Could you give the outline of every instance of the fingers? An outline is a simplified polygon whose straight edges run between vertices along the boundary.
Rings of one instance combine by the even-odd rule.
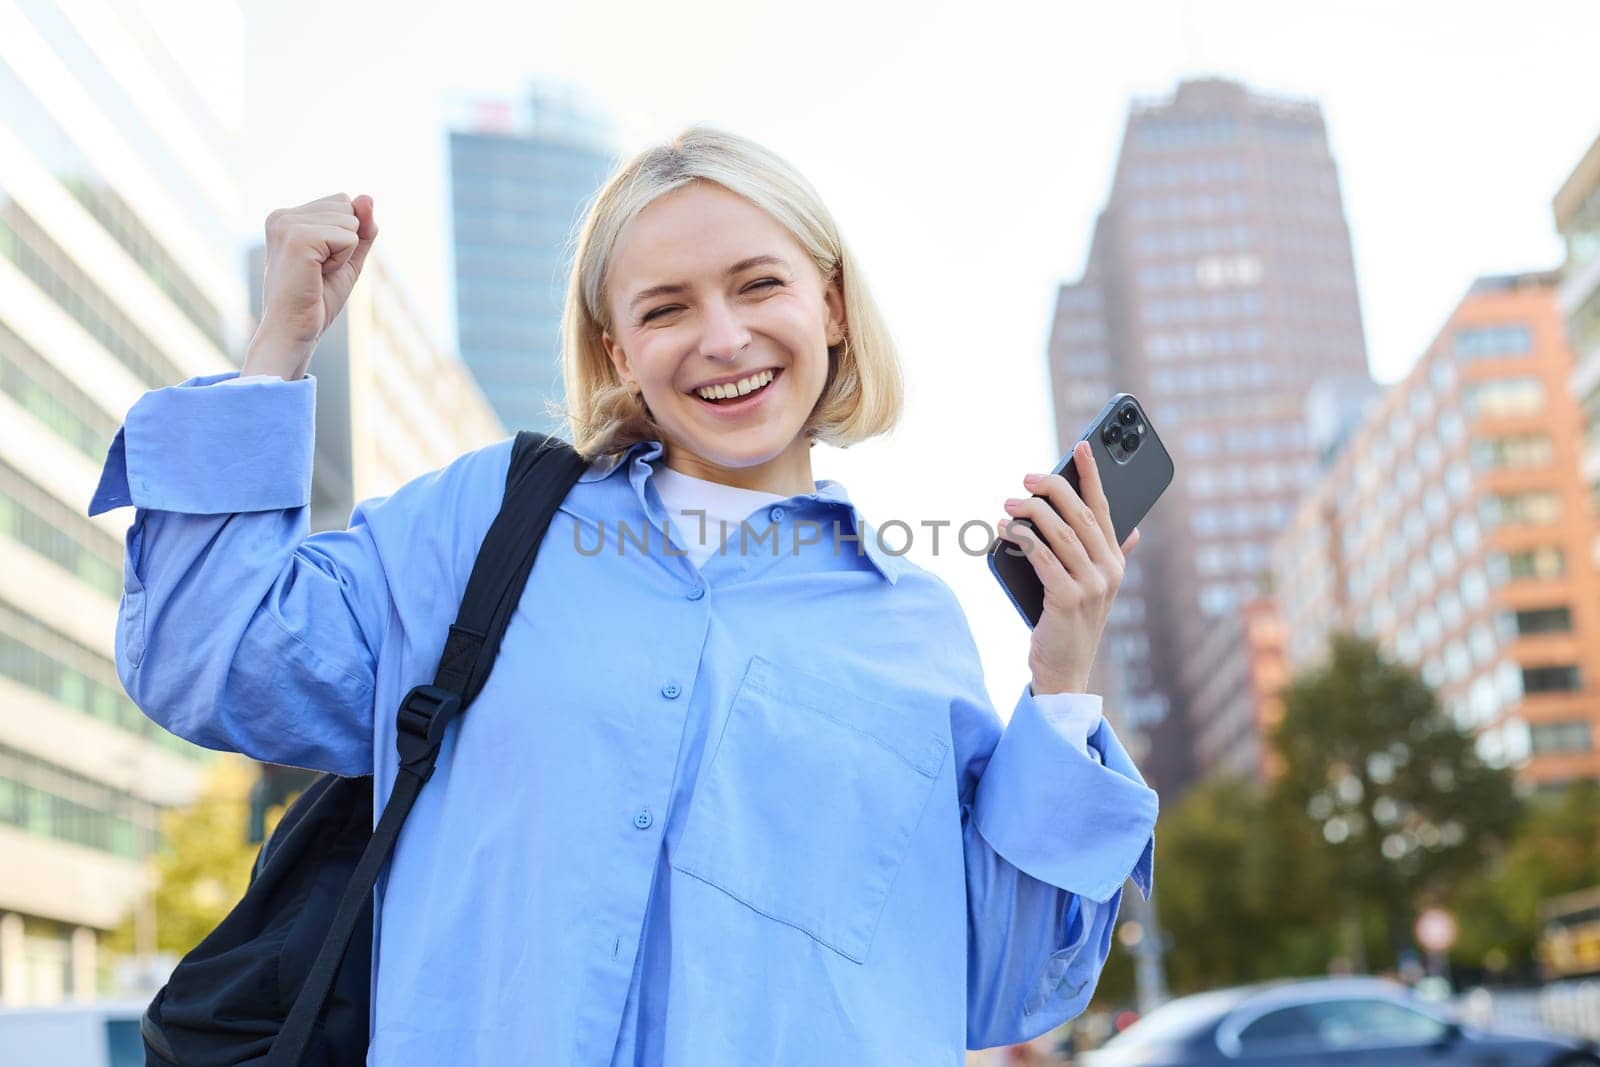
[[[326,210],[348,213],[352,204],[351,198],[346,193],[337,193],[312,200],[288,210],[296,214]]]
[[[352,206],[354,214],[360,226],[359,236],[364,240],[370,241],[376,237],[377,231],[374,210],[375,205],[372,196],[363,194],[354,200]]]
[[[1075,577],[1085,577],[1093,568],[1093,562],[1080,536],[1053,510],[1045,499],[1036,496],[1027,499],[1006,501],[1006,509],[1010,515],[1027,520],[1028,524],[1040,535],[1067,572]]]
[[[1090,508],[1099,524],[1104,544],[1109,547],[1116,542],[1115,528],[1111,517],[1109,501],[1106,495],[1093,449],[1088,441],[1080,441],[1074,448],[1074,465],[1079,477],[1079,496]]]
[[[1026,520],[1018,519],[1004,520],[998,532],[1001,537],[1016,544],[1016,549],[1028,558],[1046,593],[1053,599],[1059,599],[1061,593],[1072,581],[1054,552],[1049,549]]]
[[[377,235],[373,198],[364,194],[353,200],[341,193],[308,202],[295,208],[273,212],[268,218],[269,232],[274,226],[287,230],[294,230],[300,246],[319,248],[323,253],[322,272],[331,275],[349,264],[358,275]]]
[[[307,224],[331,226],[336,226],[357,234],[359,224],[359,220],[351,213],[324,212],[297,214],[294,220],[296,224]]]
[[[358,275],[379,232],[375,219],[373,198],[364,194],[357,197],[353,204],[353,210],[358,223],[358,243],[351,257],[351,262]]]
[[[1091,559],[1098,564],[1116,562],[1120,554],[1112,550],[1115,539],[1107,505],[1103,523],[1101,513],[1076,491],[1065,478],[1057,474],[1025,477],[1024,483],[1032,492],[1049,500],[1060,519],[1065,521],[1081,540]],[[1081,454],[1085,446],[1080,445],[1075,454],[1081,485],[1085,466],[1092,466],[1094,460],[1082,461]],[[1105,496],[1096,478],[1094,493],[1104,506]],[[1091,491],[1085,485],[1084,492]]]

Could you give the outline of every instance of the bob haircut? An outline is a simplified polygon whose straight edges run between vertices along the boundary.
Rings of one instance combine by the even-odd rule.
[[[632,443],[665,438],[641,396],[621,381],[602,344],[602,333],[611,329],[605,282],[613,251],[623,229],[652,201],[694,181],[712,182],[742,197],[771,215],[806,251],[825,280],[840,279],[845,313],[845,339],[829,349],[829,369],[819,400],[801,430],[807,437],[844,448],[894,429],[902,413],[904,388],[897,352],[861,274],[832,217],[810,184],[784,160],[753,141],[709,127],[694,125],[667,143],[643,150],[613,175],[597,194],[578,233],[561,328],[566,410],[575,449],[589,460],[625,451]]]

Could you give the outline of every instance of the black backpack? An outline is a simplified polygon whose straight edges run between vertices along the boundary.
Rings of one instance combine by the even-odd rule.
[[[552,516],[587,465],[565,441],[526,431],[517,435],[501,508],[482,543],[432,685],[418,685],[405,696],[396,716],[401,768],[378,826],[373,830],[372,777],[319,776],[289,808],[260,851],[245,895],[223,921],[181,960],[140,1021],[148,1067],[207,1067],[251,1063],[277,1067],[363,1064],[368,1050],[373,886],[424,783],[432,774],[445,727],[473,701],[488,676]]]

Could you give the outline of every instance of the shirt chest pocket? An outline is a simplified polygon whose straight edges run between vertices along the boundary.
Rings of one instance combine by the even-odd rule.
[[[731,706],[724,729],[701,774],[672,864],[675,868],[716,887],[768,917],[801,930],[851,960],[864,962],[892,885],[937,782],[949,743],[910,712],[866,697],[822,678],[754,656]]]

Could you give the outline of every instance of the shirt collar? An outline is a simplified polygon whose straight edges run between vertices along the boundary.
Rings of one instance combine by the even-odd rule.
[[[815,501],[849,513],[854,527],[853,532],[860,538],[859,549],[892,586],[909,566],[903,556],[888,552],[879,542],[878,533],[856,509],[842,484],[829,478],[814,482],[815,492],[785,498],[797,502]],[[598,482],[611,477],[626,466],[629,480],[640,499],[644,499],[644,485],[653,472],[652,462],[664,455],[664,447],[658,439],[633,443],[626,450],[596,459],[578,479],[579,483]]]

